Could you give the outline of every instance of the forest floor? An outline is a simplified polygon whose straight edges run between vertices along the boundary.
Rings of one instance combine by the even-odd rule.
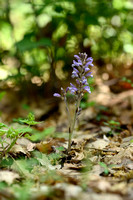
[[[18,139],[7,155],[2,157],[0,163],[0,200],[10,199],[11,200],[65,200],[104,200],[132,200],[133,198],[133,89],[119,92],[118,95],[110,91],[110,88],[106,85],[99,83],[99,87],[91,95],[89,101],[96,103],[88,105],[85,101],[82,106],[84,107],[77,123],[76,129],[73,136],[71,150],[68,155],[66,151],[68,143],[68,124],[64,105],[61,101],[59,104],[58,110],[53,109],[53,105],[50,110],[51,110],[50,115],[45,115],[45,120],[34,126],[28,138],[24,137]],[[26,126],[23,124],[18,124],[15,122],[8,125],[16,128]],[[39,108],[32,111],[40,113],[40,119],[44,108]],[[10,117],[4,115],[4,120]]]

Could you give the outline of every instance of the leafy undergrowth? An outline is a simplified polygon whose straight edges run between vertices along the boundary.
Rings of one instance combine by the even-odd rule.
[[[6,145],[10,144],[12,137],[17,137],[17,139],[11,148],[3,153],[3,148],[1,144],[0,149],[1,156],[0,165],[0,199],[21,200],[38,200],[42,199],[55,200],[60,199],[71,200],[75,199],[90,200],[113,200],[132,200],[133,198],[133,116],[133,112],[131,106],[131,102],[120,99],[112,107],[111,103],[105,106],[96,104],[83,110],[75,132],[72,144],[71,151],[67,154],[68,133],[67,132],[67,121],[65,113],[62,108],[62,102],[60,105],[61,114],[59,115],[52,116],[43,122],[37,123],[31,123],[35,118],[30,119],[31,121],[19,119],[14,121],[8,129],[4,128],[9,135],[10,131],[17,135],[6,138],[5,137],[4,150],[6,150]],[[30,128],[24,125],[29,122]],[[20,135],[24,137],[18,137]]]

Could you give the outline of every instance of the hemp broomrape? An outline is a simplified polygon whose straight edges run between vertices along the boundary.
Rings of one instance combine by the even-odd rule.
[[[78,55],[74,55],[75,59],[76,57],[76,62],[74,59],[73,62],[72,67],[73,69],[71,78],[76,78],[76,85],[70,83],[70,86],[66,88],[66,90],[65,91],[62,87],[61,90],[61,94],[55,92],[53,96],[61,98],[65,102],[67,114],[68,115],[69,127],[69,132],[68,149],[68,153],[71,149],[71,146],[72,136],[77,118],[80,113],[81,109],[80,107],[80,103],[83,97],[85,92],[91,93],[91,92],[87,79],[89,77],[93,77],[92,72],[90,72],[90,66],[93,67],[94,65],[92,64],[93,60],[92,57],[88,57],[86,53],[79,53]],[[71,119],[70,112],[68,105],[67,98],[67,92],[68,92],[75,96],[75,110],[74,114],[73,119]]]

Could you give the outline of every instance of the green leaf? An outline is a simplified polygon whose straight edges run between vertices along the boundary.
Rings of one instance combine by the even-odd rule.
[[[3,123],[0,123],[0,129],[4,127],[6,127],[8,126]]]
[[[29,127],[23,127],[25,128],[20,128],[16,129],[19,134],[22,133],[32,132],[31,131],[33,130]]]
[[[66,149],[62,146],[58,147],[55,148],[60,151],[64,151]]]
[[[50,161],[46,155],[44,154],[42,154],[42,158],[37,158],[38,162],[39,161],[41,165],[47,167],[45,168],[52,170],[56,168],[52,166]]]
[[[31,141],[35,141],[42,140],[48,136],[51,135],[53,135],[55,131],[55,127],[51,127],[47,128],[43,131],[39,132],[41,131],[34,131],[33,129],[32,134],[32,135],[28,137]]]
[[[14,138],[19,135],[19,132],[12,127],[10,128],[9,128],[6,134],[6,137],[9,138],[13,139]]]
[[[31,38],[32,37],[26,36],[25,35],[24,39],[23,39],[20,41],[16,43],[16,45],[20,52],[21,50],[21,52],[24,51],[31,50],[35,48],[42,47],[47,47],[52,45],[52,43],[50,39],[49,38],[45,38],[41,39],[38,41],[32,41]]]
[[[0,136],[3,136],[7,131],[8,130],[0,130]]]
[[[25,123],[29,125],[35,125],[41,123],[39,122],[34,121],[35,119],[35,118],[34,114],[30,112],[27,117],[27,119],[21,119],[21,118],[17,120],[19,123]]]
[[[120,122],[117,122],[113,120],[110,120],[109,123],[111,125],[120,125]]]
[[[0,92],[0,102],[5,95],[7,93],[5,91],[1,91],[3,92]]]
[[[109,172],[108,167],[104,162],[99,162],[99,165],[104,168],[104,172],[107,176]]]
[[[28,115],[28,120],[33,121],[35,120],[35,118],[34,114],[30,112]]]

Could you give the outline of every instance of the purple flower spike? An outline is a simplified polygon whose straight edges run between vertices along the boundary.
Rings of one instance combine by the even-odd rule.
[[[54,93],[53,96],[56,97],[60,97],[62,96],[58,93]]]
[[[89,86],[85,86],[83,89],[89,93],[91,93],[90,88]]]
[[[89,72],[90,68],[90,66],[93,67],[93,63],[92,65],[93,60],[92,57],[88,57],[86,53],[79,53],[78,55],[74,55],[75,59],[74,61],[73,59],[72,68],[73,68],[72,75],[71,77],[76,79],[76,83],[75,85],[71,83],[70,82],[70,86],[65,89],[61,88],[61,95],[57,93],[53,93],[55,94],[52,96],[59,97],[63,100],[64,100],[66,107],[66,111],[68,116],[69,128],[69,133],[68,148],[68,152],[70,152],[71,148],[72,139],[72,135],[74,130],[75,124],[79,114],[80,114],[81,109],[80,108],[80,103],[83,97],[85,92],[91,93],[91,92],[88,81],[87,80],[88,77],[93,77],[92,72]],[[73,95],[74,95],[74,99],[76,103],[74,104],[75,106],[75,112],[74,110],[73,120],[71,117],[70,109],[68,105],[68,98],[67,94],[68,92]]]

